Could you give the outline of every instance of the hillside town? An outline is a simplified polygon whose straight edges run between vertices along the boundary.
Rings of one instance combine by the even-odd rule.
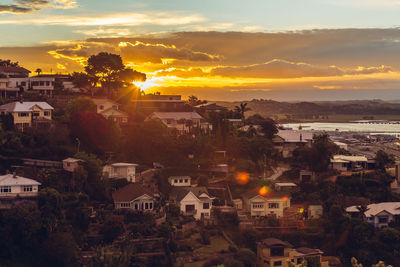
[[[35,74],[17,64],[6,64],[0,65],[1,118],[0,143],[0,262],[5,266],[232,266],[313,266],[330,267],[387,264],[400,267],[400,160],[383,146],[397,141],[388,136],[371,136],[300,129],[289,129],[273,119],[256,114],[247,117],[249,108],[244,102],[232,109],[192,96],[184,100],[180,95],[148,94],[133,84],[133,80],[146,80],[145,75],[124,67],[110,71],[88,65],[87,69],[101,69],[96,73],[44,74],[38,69]],[[122,59],[118,55],[100,53],[102,57]],[[106,77],[93,83],[93,77]],[[370,149],[362,149],[367,143]]]

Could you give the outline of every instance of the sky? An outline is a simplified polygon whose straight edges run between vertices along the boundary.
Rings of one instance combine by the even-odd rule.
[[[82,71],[88,57],[103,51],[120,54],[127,66],[146,73],[149,79],[140,87],[145,91],[198,96],[202,99],[236,101],[264,98],[284,101],[369,99],[400,100],[400,0],[251,0],[245,1],[229,0],[123,0],[113,1],[91,0],[0,0],[0,59],[12,59],[33,72],[37,67],[48,73],[70,73],[74,71]]]

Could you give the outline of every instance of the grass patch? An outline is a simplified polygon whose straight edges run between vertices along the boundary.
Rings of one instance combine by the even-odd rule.
[[[221,251],[222,250],[228,250],[229,244],[224,238],[220,236],[215,236],[217,237],[211,237],[210,240],[211,244],[207,246],[202,247],[196,250],[195,251],[195,252],[202,253],[216,253]]]

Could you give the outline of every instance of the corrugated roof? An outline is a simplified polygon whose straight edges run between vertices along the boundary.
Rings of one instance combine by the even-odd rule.
[[[9,186],[22,185],[20,186],[27,185],[41,185],[41,183],[40,183],[35,180],[19,176],[15,176],[15,178],[13,174],[5,174],[7,175],[0,176],[0,186]]]
[[[344,162],[342,161],[349,162],[366,162],[368,161],[367,157],[363,156],[356,156],[338,155],[334,155],[333,158],[333,163],[334,161],[339,162]]]
[[[114,192],[112,195],[114,202],[129,202],[134,200],[141,196],[146,195],[153,197],[154,193],[149,190],[141,185],[137,183],[132,183]]]
[[[247,192],[242,195],[245,198],[250,199],[256,196],[260,196],[266,199],[282,198],[286,196],[289,196],[287,192],[283,192],[269,191],[268,192],[265,196],[259,194],[259,191],[256,189],[254,189]]]
[[[167,119],[172,119],[177,120],[184,119],[188,120],[193,119],[202,119],[204,118],[197,113],[195,112],[153,112],[150,117],[154,118],[154,117],[158,118],[162,120]]]
[[[32,111],[32,107],[36,105],[45,110],[54,110],[54,108],[47,103],[45,102],[13,102],[11,103],[5,104],[0,106],[0,110],[3,110],[9,112],[27,112]]]
[[[293,247],[289,242],[283,241],[279,239],[275,238],[269,238],[262,240],[260,243],[266,247],[281,246],[289,248]]]
[[[375,216],[383,211],[387,211],[389,213],[393,215],[400,215],[400,202],[384,202],[380,203],[377,203],[368,205],[367,208],[368,210],[363,214],[367,217]],[[346,207],[346,212],[359,212],[358,207],[360,206],[351,206],[347,208]]]
[[[114,163],[110,165],[113,167],[125,167],[138,166],[138,164],[130,163],[124,163],[120,162],[122,163]]]
[[[175,187],[171,190],[170,194],[171,198],[176,200],[179,201],[183,199],[189,192],[191,192],[199,199],[202,194],[206,194],[209,198],[213,198],[209,195],[207,188],[203,186],[198,186],[200,187]]]
[[[312,131],[298,130],[278,130],[280,131],[276,134],[280,137],[286,142],[304,142],[311,141],[313,138],[314,133]]]

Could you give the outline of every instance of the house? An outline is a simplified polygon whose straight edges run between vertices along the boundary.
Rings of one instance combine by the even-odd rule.
[[[315,266],[328,267],[328,261],[323,261],[322,256],[323,252],[321,250],[303,247],[298,248],[294,248],[290,243],[274,238],[268,238],[257,243],[257,267],[268,267],[277,266],[288,267],[290,262],[295,265],[300,264],[304,261],[310,261],[320,263]]]
[[[299,174],[299,181],[302,182],[309,182],[315,180],[315,173],[311,171],[307,170],[301,170]]]
[[[249,212],[252,217],[274,216],[278,218],[283,217],[283,210],[290,207],[290,202],[291,198],[289,194],[285,192],[278,192],[270,191],[263,195],[261,195],[259,191],[255,190],[251,190],[242,196],[243,202],[243,208]]]
[[[175,187],[171,190],[170,195],[170,200],[176,204],[180,207],[181,213],[187,216],[193,216],[197,220],[210,218],[211,215],[212,203],[215,198],[211,196],[208,192],[207,188],[202,186],[198,187]]]
[[[0,208],[10,208],[12,204],[19,199],[28,199],[34,197],[38,195],[40,183],[32,179],[27,178],[15,175],[17,174],[15,173],[11,174],[8,174],[0,176]]]
[[[128,115],[126,112],[119,110],[119,104],[109,99],[93,99],[94,104],[95,103],[96,107],[96,111],[99,115],[100,114],[106,118],[106,119],[110,119],[120,124],[124,124],[128,123]]]
[[[14,97],[18,97],[21,90],[21,88],[26,91],[29,87],[29,78],[28,78],[30,71],[22,67],[14,66],[0,66],[0,96],[3,98]]]
[[[212,125],[210,123],[206,122],[204,118],[195,112],[154,112],[145,120],[160,120],[164,125],[168,127],[168,129],[175,130],[182,134],[187,133],[193,128],[199,128],[203,130],[207,131],[212,129]]]
[[[136,182],[136,170],[137,164],[127,163],[112,163],[114,164],[107,165],[103,167],[103,174],[106,178],[113,179],[125,179],[129,182],[133,182],[132,183]]]
[[[169,183],[173,186],[190,186],[191,184],[191,177],[189,176],[172,176],[168,178]]]
[[[185,105],[186,101],[182,100],[180,95],[172,95],[150,94],[144,95],[139,97],[141,98],[131,100],[132,103],[136,110],[140,111],[146,114],[149,114],[153,112],[163,112],[182,111],[185,109]]]
[[[208,102],[195,106],[194,108],[199,111],[199,112],[203,114],[204,113],[210,113],[215,112],[217,113],[229,110],[226,107],[218,105],[214,102]]]
[[[26,127],[31,127],[35,124],[36,125],[43,124],[47,124],[51,123],[52,119],[52,113],[54,108],[45,102],[24,102],[14,102],[6,104],[0,106],[0,114],[10,114],[13,116],[14,124],[16,128],[23,131]]]
[[[400,202],[383,202],[379,203],[367,205],[366,210],[363,215],[365,221],[373,225],[377,228],[385,227],[389,226],[391,222],[397,225],[400,225]],[[358,216],[360,212],[359,207],[361,206],[351,206],[346,208],[346,212],[354,216]]]
[[[116,191],[112,194],[115,209],[130,209],[136,211],[146,211],[151,212],[155,210],[155,200],[154,193],[149,190],[141,185],[137,183],[131,183],[120,189]]]
[[[242,119],[238,119],[230,118],[231,119],[227,119],[227,120],[231,126],[235,127],[236,128],[242,127],[240,128],[242,131],[246,131],[251,127],[249,126],[246,128],[245,126],[241,127],[243,125],[243,121]]]
[[[366,169],[368,166],[368,159],[364,156],[356,156],[338,155],[334,155],[332,159],[331,160],[330,167],[335,170],[340,171],[354,171]]]
[[[79,164],[82,160],[74,158],[67,158],[62,161],[63,168],[64,170],[69,172],[73,172],[78,168]]]
[[[47,95],[51,96],[52,95],[55,88],[55,84],[56,78],[54,75],[36,75],[38,76],[30,77],[30,88],[32,91],[36,91],[41,93]]]
[[[311,219],[318,218],[322,217],[323,213],[323,209],[322,205],[309,205],[307,209],[307,215],[308,219]]]
[[[301,130],[279,130],[273,140],[274,145],[282,155],[285,159],[291,157],[294,150],[303,147],[310,147],[312,143],[314,134],[313,131]]]

